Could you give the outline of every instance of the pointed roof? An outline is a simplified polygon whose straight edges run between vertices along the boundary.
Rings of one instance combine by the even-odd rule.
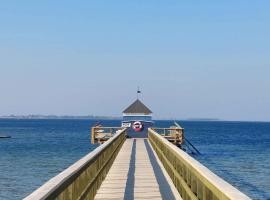
[[[134,114],[132,113],[136,114],[134,113],[139,114],[137,113],[142,114],[151,114],[152,112],[149,108],[144,105],[138,98],[136,101],[132,103],[129,107],[124,110],[123,113],[129,114],[131,113]]]

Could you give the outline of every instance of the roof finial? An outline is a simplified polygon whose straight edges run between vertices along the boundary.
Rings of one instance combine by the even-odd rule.
[[[140,88],[139,87],[138,85],[137,90],[137,99],[139,99],[139,95],[141,92]]]

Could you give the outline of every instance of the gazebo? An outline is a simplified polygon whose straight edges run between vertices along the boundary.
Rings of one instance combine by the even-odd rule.
[[[147,137],[147,128],[152,126],[153,125],[152,116],[152,111],[138,99],[134,102],[123,111],[123,116],[122,127],[127,127],[128,129],[128,136],[131,137],[137,137],[139,138],[143,137]]]

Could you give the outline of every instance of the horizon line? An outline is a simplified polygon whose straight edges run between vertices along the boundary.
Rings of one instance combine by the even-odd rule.
[[[52,114],[48,115],[36,114],[20,115],[16,115],[10,114],[12,115],[2,115],[1,114],[0,119],[106,119],[120,119],[123,117],[121,116],[114,116],[104,115],[106,116],[100,115],[58,115]],[[270,121],[260,120],[235,120],[225,119],[201,117],[180,118],[179,119],[166,117],[156,117],[158,118],[154,118],[154,120],[162,120],[181,121],[203,121],[207,122],[211,121],[216,122],[262,122],[270,122]]]

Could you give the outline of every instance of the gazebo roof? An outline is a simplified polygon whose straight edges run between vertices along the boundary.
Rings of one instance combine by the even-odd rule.
[[[122,112],[125,114],[152,114],[152,111],[147,107],[138,99],[134,102],[127,108]]]

